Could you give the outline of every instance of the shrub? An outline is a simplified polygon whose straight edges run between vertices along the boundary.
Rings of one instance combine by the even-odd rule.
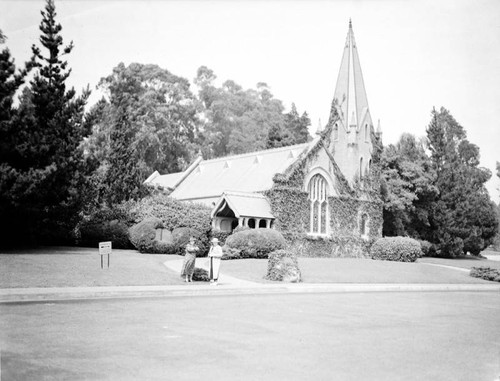
[[[414,262],[417,258],[421,256],[422,251],[419,243],[414,239],[406,237],[388,237],[379,239],[371,246],[371,253],[372,259],[406,262]]]
[[[229,236],[226,240],[225,245],[232,249],[240,250],[239,258],[267,258],[268,254],[273,251],[285,248],[286,242],[281,233],[273,229],[266,229],[263,228],[259,229],[253,229],[237,232]]]
[[[431,257],[436,255],[436,249],[435,245],[428,241],[424,240],[416,240],[420,243],[422,254],[422,256],[427,257]]]
[[[196,256],[201,256],[207,252],[208,248],[207,241],[200,232],[193,228],[181,227],[182,228],[177,228],[172,231],[173,243],[174,248],[174,252],[178,254],[184,254],[185,247],[189,241],[189,238],[192,236],[196,237],[199,241],[197,244],[200,249]]]
[[[195,267],[193,275],[193,280],[196,281],[203,281],[207,282],[210,281],[209,275],[207,270],[201,268],[197,268]]]
[[[159,218],[153,217],[147,217],[142,221],[132,226],[129,230],[130,239],[135,248],[142,253],[160,253],[162,254],[175,252],[175,245],[156,240],[156,229],[164,227],[162,222]]]
[[[77,234],[79,238],[79,244],[83,246],[97,247],[99,242],[106,241],[112,241],[113,248],[120,248],[125,249],[131,247],[129,236],[126,213],[120,209],[103,208],[83,218],[76,228]]]
[[[246,226],[237,226],[232,232],[232,234],[237,233],[243,231],[251,230],[251,228]]]
[[[242,258],[240,249],[232,248],[231,248],[226,245],[222,247],[223,253],[222,260],[229,260],[236,259],[240,259]]]
[[[492,281],[500,282],[500,270],[487,267],[472,267],[470,271],[470,276],[487,280]]]
[[[201,204],[191,203],[184,203],[162,194],[155,194],[146,197],[134,203],[130,204],[129,214],[131,219],[136,223],[141,221],[148,217],[156,217],[162,220],[165,228],[171,230],[181,227],[187,227],[195,229],[201,233],[208,235],[211,229],[211,220],[210,216],[211,208]]]
[[[276,281],[293,282],[293,283],[301,281],[301,273],[299,269],[297,258],[294,254],[288,251],[284,250],[276,250],[269,254],[267,275],[266,273],[265,279]]]
[[[233,233],[228,232],[224,232],[220,231],[216,230],[218,231],[212,231],[211,236],[211,238],[217,238],[219,241],[221,246],[224,245],[225,242],[228,236],[229,236]]]

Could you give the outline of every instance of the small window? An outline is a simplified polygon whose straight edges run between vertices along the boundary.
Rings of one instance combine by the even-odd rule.
[[[368,127],[368,124],[365,124],[365,142],[369,142],[369,134],[368,129],[369,131]]]
[[[266,228],[267,224],[267,221],[265,219],[261,219],[263,220],[260,220],[259,224],[259,228]]]
[[[252,218],[248,220],[248,227],[254,229],[255,229],[256,224],[255,219]]]
[[[363,238],[364,237],[368,236],[368,216],[367,214],[363,214],[361,215],[360,224],[360,234]]]
[[[334,130],[333,129],[334,137],[334,141],[337,141],[339,137],[338,134],[338,123],[335,123]]]
[[[360,159],[359,174],[360,180],[363,176],[363,158],[361,157]]]

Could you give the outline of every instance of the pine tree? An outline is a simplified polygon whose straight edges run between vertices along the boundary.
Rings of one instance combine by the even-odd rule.
[[[54,243],[68,240],[82,202],[80,191],[85,180],[82,153],[79,147],[83,138],[88,132],[83,122],[84,108],[89,91],[85,91],[81,97],[77,97],[74,89],[67,90],[65,83],[71,72],[62,56],[71,52],[73,44],[63,47],[62,26],[55,21],[56,14],[53,0],[47,0],[40,27],[41,34],[40,41],[42,48],[32,45],[33,56],[32,61],[37,70],[29,86],[23,91],[17,113],[12,119],[13,127],[11,134],[14,154],[7,164],[11,179],[6,188],[11,208],[15,209],[15,214],[4,218],[16,219],[17,224],[10,224],[18,229],[21,224],[23,237],[31,236],[39,241]]]
[[[432,119],[427,131],[432,162],[436,171],[436,179],[435,184],[439,191],[439,195],[431,217],[431,221],[434,233],[432,240],[438,244],[441,255],[450,256],[457,256],[467,252],[477,255],[483,249],[490,244],[498,228],[493,206],[484,184],[491,176],[490,171],[479,167],[479,148],[467,140],[465,130],[453,117],[448,110],[441,108],[439,112],[434,109],[432,113]]]

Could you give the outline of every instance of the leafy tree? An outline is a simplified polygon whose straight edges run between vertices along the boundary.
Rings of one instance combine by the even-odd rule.
[[[9,132],[11,148],[11,153],[2,165],[2,192],[7,211],[1,218],[9,222],[9,227],[23,235],[25,239],[30,236],[46,242],[59,242],[69,238],[82,202],[79,191],[85,179],[80,143],[87,132],[83,124],[84,107],[89,93],[88,89],[78,98],[74,89],[67,90],[65,83],[71,72],[66,61],[62,60],[62,56],[70,53],[73,48],[72,42],[63,48],[62,27],[56,21],[56,14],[53,0],[47,0],[40,25],[40,41],[42,48],[32,45],[33,56],[32,61],[37,70],[29,86],[23,92],[18,110],[11,118],[12,127]]]
[[[476,255],[490,244],[498,229],[498,223],[494,212],[494,208],[484,184],[492,176],[489,170],[479,167],[479,148],[467,140],[465,130],[453,117],[448,110],[441,108],[439,112],[433,109],[432,114],[432,119],[427,129],[427,133],[433,166],[436,172],[436,179],[435,184],[440,192],[431,217],[431,224],[434,233],[431,241],[438,244],[441,255],[448,256],[455,256],[468,252]]]
[[[421,239],[428,239],[430,234],[430,224],[429,219],[438,191],[434,184],[436,174],[432,167],[432,163],[426,155],[423,142],[416,139],[412,134],[404,133],[396,144],[387,146],[381,154],[381,175],[383,184],[384,216],[383,234],[387,236],[409,236]]]
[[[155,170],[164,173],[177,172],[184,169],[196,153],[195,138],[197,134],[197,106],[188,81],[171,73],[167,70],[151,64],[146,65],[135,63],[126,66],[121,62],[109,76],[101,79],[100,85],[108,94],[109,102],[102,100],[92,111],[94,115],[92,126],[93,132],[86,145],[88,155],[100,164],[95,184],[99,189],[101,200],[114,204],[131,198],[136,199],[142,197],[146,191],[141,183]]]
[[[281,101],[274,98],[267,84],[261,82],[257,84],[256,89],[244,89],[233,80],[226,80],[221,87],[216,87],[214,83],[216,77],[212,70],[203,66],[198,69],[197,76],[194,81],[199,90],[198,95],[201,104],[200,117],[203,123],[201,135],[200,147],[204,157],[209,158],[248,152],[304,142],[308,140],[307,127],[310,123],[306,113],[301,117],[289,118],[290,124],[288,130],[285,123],[286,115]],[[304,125],[306,134],[304,136]]]
[[[267,147],[272,148],[304,143],[311,139],[308,129],[311,123],[306,111],[300,117],[294,104],[292,102],[291,112],[284,114],[284,121],[283,125],[274,125],[269,131],[267,141]]]

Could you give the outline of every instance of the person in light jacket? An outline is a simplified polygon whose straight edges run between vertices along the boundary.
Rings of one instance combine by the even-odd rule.
[[[211,285],[217,285],[221,260],[223,254],[221,246],[219,246],[219,242],[217,238],[213,238],[211,241],[211,247],[208,254],[209,260],[209,274]]]

